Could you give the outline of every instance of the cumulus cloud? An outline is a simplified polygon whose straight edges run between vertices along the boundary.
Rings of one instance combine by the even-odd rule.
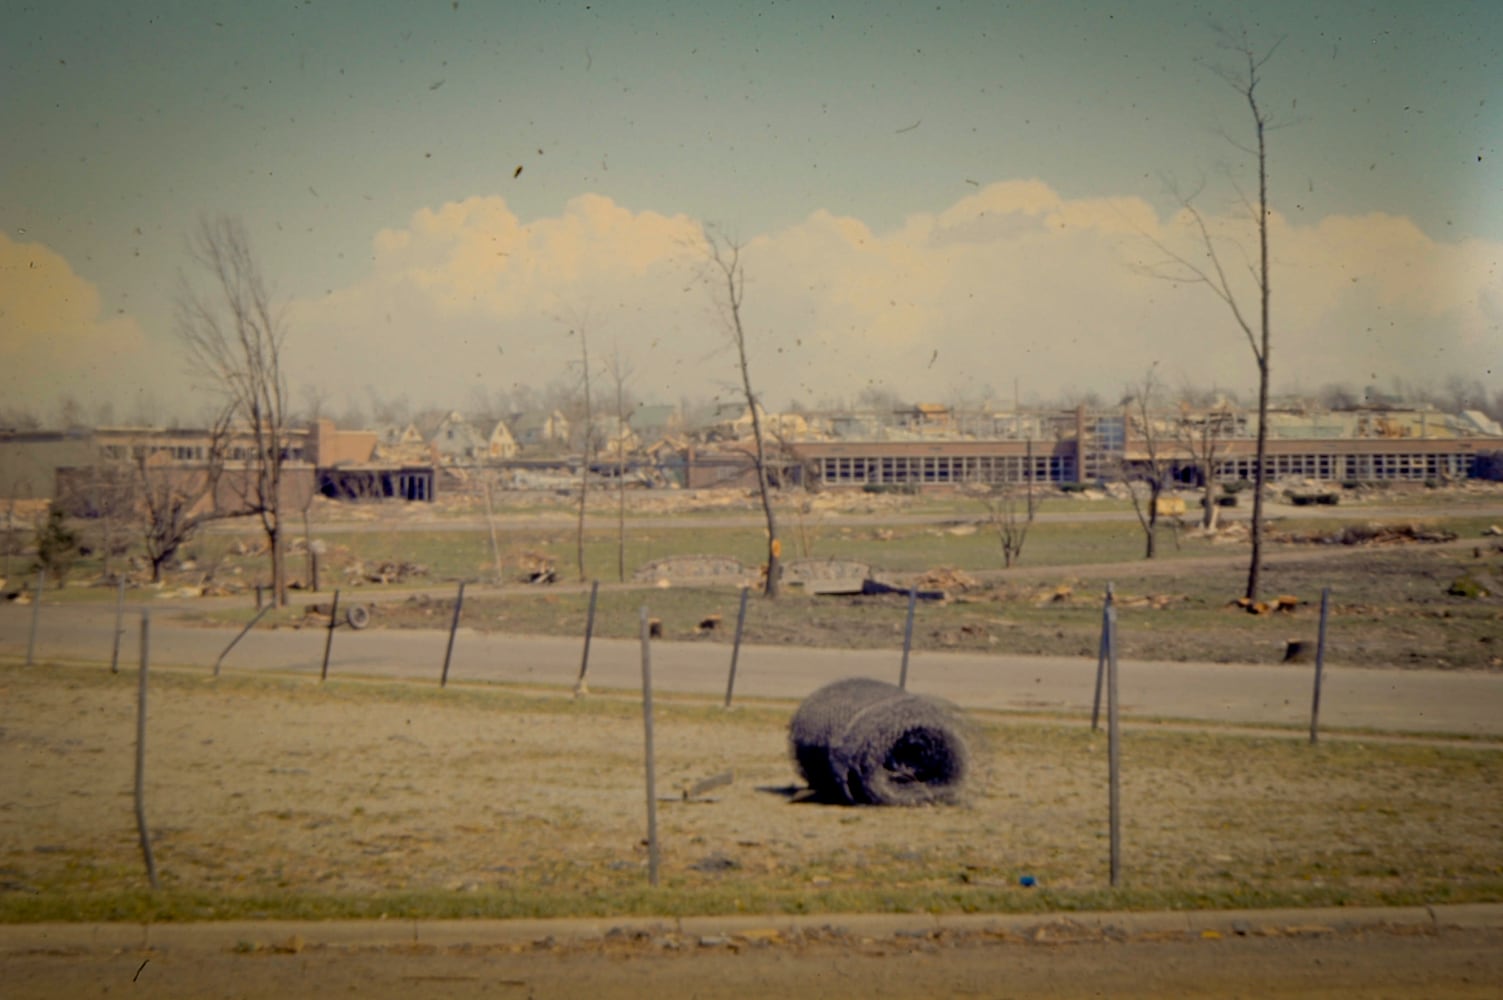
[[[406,227],[381,231],[374,239],[374,265],[369,279],[294,309],[291,356],[334,394],[357,395],[369,384],[388,396],[402,395],[440,405],[461,405],[474,385],[494,388],[520,384],[538,386],[568,375],[579,354],[577,333],[583,329],[603,358],[603,348],[620,340],[624,353],[654,354],[658,367],[678,364],[668,345],[684,346],[684,326],[698,322],[705,301],[684,291],[692,272],[686,261],[700,240],[700,226],[685,217],[630,211],[596,194],[572,199],[560,215],[523,224],[500,197],[477,197],[416,213]]]
[[[1156,362],[1172,379],[1244,390],[1255,382],[1251,351],[1224,305],[1200,285],[1149,276],[1166,246],[1190,259],[1203,259],[1197,233],[1184,213],[1162,217],[1141,198],[1066,199],[1040,180],[992,184],[932,213],[915,213],[890,231],[875,231],[862,220],[818,211],[793,226],[749,237],[741,248],[753,377],[771,406],[853,397],[868,385],[886,385],[907,398],[973,402],[989,395],[1045,400],[1073,387],[1110,397]],[[588,331],[598,358],[617,343],[634,363],[637,395],[667,400],[732,393],[736,374],[705,262],[698,220],[637,210],[592,193],[571,200],[558,215],[523,222],[500,197],[476,197],[417,212],[406,225],[376,234],[368,279],[295,308],[294,354],[302,370],[334,392],[357,393],[366,385],[437,405],[464,405],[472,387],[538,386],[573,376],[580,328]],[[1499,244],[1435,241],[1403,217],[1331,217],[1308,224],[1272,217],[1275,384],[1312,387],[1327,381],[1441,383],[1451,374],[1481,375],[1503,355]],[[1245,216],[1235,213],[1205,217],[1247,310],[1257,305],[1245,272],[1256,237]]]
[[[97,287],[74,271],[66,259],[43,244],[15,241],[0,233],[0,395],[9,409],[27,411],[48,421],[60,400],[71,397],[85,407],[85,416],[98,412],[98,404],[107,402],[123,415],[136,399],[163,393],[163,358],[153,350],[136,321],[127,315],[104,316]]]

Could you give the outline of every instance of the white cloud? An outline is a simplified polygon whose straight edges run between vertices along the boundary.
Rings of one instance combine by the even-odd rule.
[[[1255,382],[1251,352],[1225,307],[1203,287],[1145,277],[1141,266],[1161,258],[1153,239],[1193,256],[1201,251],[1184,215],[1163,218],[1139,198],[1067,200],[1039,180],[993,184],[935,212],[912,214],[891,231],[875,231],[862,220],[818,211],[795,225],[750,237],[742,247],[753,379],[771,406],[852,397],[868,384],[887,385],[911,400],[978,400],[984,393],[1047,400],[1068,389],[1095,390],[1109,399],[1156,361],[1168,379],[1245,390]],[[368,276],[319,299],[291,303],[288,357],[291,382],[318,384],[337,409],[344,398],[364,401],[365,387],[424,406],[465,406],[474,387],[541,386],[573,376],[579,349],[571,330],[587,329],[597,360],[618,344],[634,366],[636,395],[660,400],[733,394],[737,373],[714,300],[697,220],[626,208],[599,194],[574,197],[558,215],[523,222],[500,196],[475,197],[416,212],[406,225],[375,233]],[[1441,384],[1453,374],[1482,379],[1496,390],[1503,349],[1503,245],[1473,240],[1443,243],[1396,216],[1329,217],[1306,225],[1272,217],[1274,384],[1312,388],[1329,381]],[[161,356],[128,316],[102,317],[96,290],[54,252],[0,238],[0,361],[7,397],[49,403],[62,391],[92,398],[93,388],[160,384]],[[1253,234],[1245,217],[1206,217],[1249,309],[1256,304],[1244,272]]]
[[[159,398],[178,379],[166,369],[164,356],[154,350],[135,320],[127,315],[103,315],[97,286],[75,273],[67,260],[43,244],[17,242],[0,233],[0,396],[8,408],[28,411],[50,423],[56,416],[59,401],[70,396],[83,406],[86,418],[99,414],[101,404],[108,402],[122,419],[138,408],[137,401]]]

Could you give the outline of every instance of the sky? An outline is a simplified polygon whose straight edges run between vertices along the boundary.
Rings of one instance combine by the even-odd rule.
[[[460,410],[502,392],[578,382],[582,333],[598,388],[615,357],[634,397],[652,402],[735,397],[739,374],[706,255],[705,228],[740,246],[750,376],[769,408],[852,404],[869,387],[951,406],[1119,396],[1153,369],[1162,384],[1249,392],[1257,379],[1252,351],[1229,309],[1203,285],[1164,278],[1165,251],[1207,261],[1180,202],[1188,197],[1206,221],[1241,303],[1254,311],[1256,161],[1248,103],[1222,76],[1240,65],[1221,40],[1245,37],[1266,60],[1256,94],[1268,117],[1273,385],[1304,393],[1326,385],[1440,388],[1460,380],[1494,396],[1503,390],[1503,12],[1497,2],[1018,2],[390,2],[0,2],[0,136],[0,406],[57,422],[65,401],[101,423],[199,418],[211,397],[188,368],[175,312],[184,286],[211,291],[188,246],[202,219],[241,219],[286,324],[285,364],[295,406],[370,413],[376,400]]]

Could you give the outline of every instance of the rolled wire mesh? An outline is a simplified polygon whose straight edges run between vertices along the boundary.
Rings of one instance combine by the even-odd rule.
[[[832,683],[814,692],[799,706],[790,723],[790,740],[797,767],[821,800],[850,804],[911,805],[951,802],[960,797],[970,770],[970,755],[960,716],[952,707],[934,699],[905,692],[893,684],[865,678],[851,678]]]

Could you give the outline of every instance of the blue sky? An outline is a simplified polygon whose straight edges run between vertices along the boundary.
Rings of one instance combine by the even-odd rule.
[[[1275,237],[1275,382],[1288,388],[1469,378],[1497,393],[1503,317],[1503,7],[1486,4],[1058,3],[314,3],[5,3],[0,125],[7,147],[0,186],[0,391],[46,416],[64,393],[117,412],[187,405],[171,307],[189,232],[206,213],[242,216],[288,314],[293,383],[319,383],[335,410],[377,391],[422,405],[465,406],[475,392],[567,378],[574,325],[633,361],[639,395],[664,400],[721,394],[735,374],[694,254],[694,234],[707,222],[745,242],[753,371],[771,406],[851,397],[867,384],[940,401],[1095,391],[1110,398],[1157,360],[1177,380],[1244,390],[1253,381],[1245,342],[1206,290],[1142,277],[1153,256],[1144,234],[1181,246],[1165,178],[1194,191],[1234,257],[1250,235],[1235,192],[1252,190],[1247,109],[1213,71],[1236,62],[1217,46],[1216,25],[1243,30],[1264,50],[1281,38],[1258,93],[1280,127],[1270,133]]]

